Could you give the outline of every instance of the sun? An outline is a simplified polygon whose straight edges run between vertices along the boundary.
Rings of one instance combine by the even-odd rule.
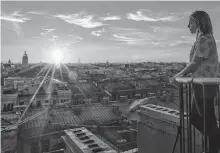
[[[52,54],[53,60],[55,64],[60,64],[63,59],[63,53],[59,50],[55,50]]]

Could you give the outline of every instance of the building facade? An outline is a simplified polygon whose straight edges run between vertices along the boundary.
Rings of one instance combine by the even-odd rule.
[[[138,123],[138,130],[137,139],[138,149],[138,153],[146,153],[146,151],[152,153],[160,153],[158,152],[168,153],[172,152],[177,134],[178,133],[179,121],[179,111],[172,109],[156,105],[151,104],[147,104],[142,106],[141,105],[140,114],[140,120]],[[201,138],[202,136],[196,129],[195,134],[195,139],[196,153],[198,153],[202,151],[200,149],[202,145]],[[180,145],[179,138],[174,152],[179,153],[180,151]],[[187,140],[185,143],[187,144]]]
[[[62,138],[66,145],[65,149],[65,153],[81,153],[92,152],[96,153],[100,152],[105,153],[116,153],[116,151],[114,150],[108,145],[92,133],[84,127],[80,128],[78,128],[72,129],[64,130],[65,134],[65,136],[62,136]]]
[[[13,107],[16,105],[17,101],[18,94],[17,94],[15,90],[11,88],[12,89],[8,88],[10,89],[1,89],[1,111],[4,112],[13,111]]]

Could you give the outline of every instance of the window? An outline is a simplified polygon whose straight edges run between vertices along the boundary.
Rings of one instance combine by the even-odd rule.
[[[61,98],[61,103],[63,103],[63,100]]]
[[[68,99],[65,101],[69,102],[69,99]]]
[[[56,100],[53,100],[53,104],[56,104]]]
[[[45,103],[49,103],[49,100],[45,100]]]
[[[39,153],[39,147],[37,142],[33,142],[32,144],[31,142],[31,153]]]
[[[23,105],[24,105],[24,102],[21,102],[18,104]]]
[[[7,107],[7,105],[5,103],[4,106],[3,111],[6,111]]]
[[[11,104],[11,110],[13,110],[13,108],[14,104]]]
[[[37,101],[37,107],[41,107],[41,101]]]
[[[49,150],[49,140],[43,140],[42,143],[42,152],[48,152]]]
[[[7,107],[7,111],[10,111],[10,104],[8,104]]]

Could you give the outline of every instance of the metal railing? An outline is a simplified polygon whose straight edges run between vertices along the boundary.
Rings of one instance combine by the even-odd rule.
[[[179,87],[180,111],[180,124],[179,129],[180,141],[179,139],[180,145],[180,153],[201,153],[202,150],[203,152],[204,153],[208,153],[210,149],[208,145],[207,124],[206,125],[207,119],[206,120],[207,110],[207,102],[206,87],[210,85],[214,85],[218,86],[218,90],[216,90],[215,98],[216,98],[217,103],[216,103],[218,110],[218,119],[219,121],[217,121],[218,125],[218,129],[220,128],[220,96],[219,92],[220,78],[195,78],[185,77],[181,77],[176,79],[178,83]],[[203,101],[203,115],[202,113],[204,132],[200,134],[202,135],[201,140],[198,140],[198,138],[196,135],[196,129],[193,125],[191,120],[192,108],[195,96],[194,94],[193,85],[201,85],[202,89],[201,88],[202,93],[201,94]],[[201,141],[202,142],[197,142],[197,141]]]

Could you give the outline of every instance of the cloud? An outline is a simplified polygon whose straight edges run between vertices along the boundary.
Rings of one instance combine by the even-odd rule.
[[[76,39],[83,40],[83,38],[78,36],[77,35]]]
[[[76,39],[83,40],[83,38],[78,36],[76,36]]]
[[[77,41],[77,42],[81,40],[83,40],[83,38],[82,37],[70,34],[68,36],[72,38],[70,39],[74,38],[72,39]]]
[[[171,15],[180,16],[185,17],[190,15],[194,10],[186,10],[188,11],[180,12],[174,12],[168,13]]]
[[[166,21],[176,21],[182,19],[182,17],[179,17],[175,15],[166,15],[166,16],[161,13],[160,14],[158,13],[153,13],[149,10],[146,10],[142,9],[140,10],[139,10],[134,13],[128,13],[127,15],[127,19],[138,21],[146,21],[151,22]]]
[[[1,14],[0,19],[8,22],[10,24],[6,26],[8,27],[7,28],[11,30],[16,32],[18,36],[21,32],[21,26],[18,24],[23,23],[27,21],[32,19],[26,17],[22,14],[20,14],[20,11],[15,11],[10,14],[8,14],[2,11]]]
[[[192,36],[180,36],[180,40],[187,42],[192,43],[196,41],[196,38]]]
[[[180,38],[180,36],[184,31],[185,30],[180,28],[168,26],[160,26],[162,27],[157,26],[153,26],[145,30],[141,29],[133,28],[127,28],[115,27],[111,27],[110,30],[113,34],[112,35],[114,38],[110,40],[113,40],[120,44],[139,45],[147,45],[150,47],[158,47],[162,48],[167,47],[173,47],[183,45],[187,46],[190,44],[190,40],[186,41],[185,40]]]
[[[21,12],[17,11],[14,11],[12,14],[8,14],[8,15],[3,12],[2,13],[0,17],[1,21],[2,20],[13,22],[23,23],[31,19],[29,18],[28,18],[21,14],[18,14]]]
[[[73,24],[86,28],[91,28],[100,27],[104,25],[102,22],[96,21],[92,18],[94,18],[94,15],[87,15],[86,13],[82,12],[75,14],[64,15],[64,14],[53,15],[55,16],[52,16],[60,19],[63,20],[68,23]]]
[[[122,44],[124,44],[137,45],[146,44],[148,40],[147,38],[143,38],[133,35],[134,36],[130,36],[119,34],[113,34],[114,39],[115,38],[114,40],[116,41],[123,42]]]
[[[150,29],[149,33],[151,33],[151,37],[153,41],[159,42],[167,40],[174,40],[179,39],[179,38],[183,33],[184,35],[187,31],[187,29],[168,26],[152,26],[148,29]]]
[[[140,29],[133,28],[129,28],[115,27],[111,27],[110,26],[109,31],[111,31],[115,33],[122,33],[123,32],[127,33],[136,32],[140,31]]]
[[[171,38],[164,36],[165,37],[154,35],[153,35],[150,33],[142,31],[134,31],[130,30],[129,32],[123,32],[115,34],[113,34],[114,39],[112,40],[119,42],[119,44],[139,45],[147,45],[150,47],[158,47],[162,48],[171,47],[175,47],[180,46],[187,47],[192,44],[193,39],[191,37],[187,36],[178,38],[180,39],[173,37],[175,38]],[[162,35],[164,35],[163,32]]]
[[[41,37],[31,37],[34,39],[39,39]]]
[[[76,39],[83,40],[83,38],[79,36],[73,35],[72,36],[71,34],[67,36],[71,37],[75,37]]]
[[[43,15],[47,14],[47,12],[39,11],[30,11],[26,13],[30,14],[39,15]]]
[[[55,28],[47,29],[49,28],[43,28],[41,29],[45,31],[46,32],[42,32],[41,35],[45,35],[52,32],[56,30]]]
[[[162,27],[156,26],[152,26],[151,28],[153,32],[159,32],[168,33],[172,32],[172,33],[177,32],[181,32],[185,29],[179,28],[168,26],[160,26]]]
[[[149,40],[150,42],[152,37],[151,34],[149,32],[134,28],[126,28],[116,27],[112,27],[108,29],[112,34],[113,38],[111,39],[110,37],[110,40],[113,40],[124,44],[139,45],[143,45],[149,43]]]
[[[157,41],[154,40],[150,43],[156,47],[160,47],[164,48],[171,47],[180,47],[180,46],[184,47],[188,47],[192,45],[193,43],[191,41],[187,41],[182,39],[171,39],[167,40],[163,40]]]
[[[92,30],[91,35],[97,36],[97,37],[101,36],[101,32],[103,31],[99,30],[97,31],[93,31]]]
[[[105,30],[103,28],[102,30],[98,30],[90,32],[92,33],[90,34],[98,37],[102,35],[102,34]]]
[[[57,36],[53,35],[55,36],[51,36],[53,37],[48,40],[51,41],[53,42],[57,40],[56,39],[59,37]]]
[[[72,45],[81,41],[77,40],[75,41],[73,41],[64,45],[63,49],[73,49],[72,46]]]
[[[185,41],[177,40],[175,41],[171,42],[173,43],[168,43],[167,46],[173,47],[183,45],[189,45],[190,43]]]
[[[120,20],[122,18],[119,16],[110,16],[106,17],[100,17],[99,19],[103,21],[116,20]]]
[[[149,33],[140,29],[134,28],[130,28],[114,27],[110,27],[109,30],[111,32],[115,34],[115,33],[118,34],[128,36],[144,37],[149,37],[150,35]]]

